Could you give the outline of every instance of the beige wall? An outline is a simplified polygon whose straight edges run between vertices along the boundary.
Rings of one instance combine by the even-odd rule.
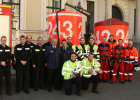
[[[41,0],[27,0],[26,3],[26,30],[41,30]]]

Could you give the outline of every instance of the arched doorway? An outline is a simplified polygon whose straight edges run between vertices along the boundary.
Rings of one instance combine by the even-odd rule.
[[[119,7],[115,6],[112,6],[112,18],[116,18],[122,20],[123,20],[123,16],[122,12]]]

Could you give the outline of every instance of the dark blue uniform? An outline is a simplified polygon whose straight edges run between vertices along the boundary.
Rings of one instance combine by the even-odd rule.
[[[61,50],[60,63],[61,69],[60,67],[60,72],[61,74],[62,67],[65,61],[66,62],[67,60],[71,60],[70,59],[71,54],[73,51],[72,47],[67,47],[69,46],[63,47],[63,46],[60,48]],[[64,76],[60,75],[60,82],[59,85],[61,89],[63,85],[63,77]]]
[[[48,91],[51,91],[51,83],[53,80],[54,84],[55,89],[58,89],[59,81],[60,73],[59,69],[60,71],[60,58],[61,52],[60,47],[58,47],[54,48],[53,46],[50,46],[46,47],[46,48],[44,56],[46,60],[47,64],[47,81],[48,79],[47,83],[48,87]]]
[[[63,66],[64,62],[67,62],[65,61],[70,60],[71,53],[73,52],[72,48],[67,46],[68,47],[63,47],[63,46],[59,49],[61,49],[61,56],[60,61],[60,65]]]

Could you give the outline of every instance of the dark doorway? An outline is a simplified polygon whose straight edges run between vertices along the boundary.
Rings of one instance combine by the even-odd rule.
[[[112,6],[112,18],[116,18],[122,20],[123,20],[123,16],[121,10],[116,6]]]

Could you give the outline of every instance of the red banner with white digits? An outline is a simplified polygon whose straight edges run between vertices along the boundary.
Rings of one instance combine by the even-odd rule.
[[[128,41],[128,34],[129,28],[128,24],[123,24],[122,21],[121,22],[122,24],[114,24],[115,22],[113,24],[102,24],[102,25],[99,23],[95,24],[95,42],[98,44],[102,42],[102,39],[104,36],[107,37],[107,41],[108,40],[110,35],[114,35],[114,38],[117,42],[119,39],[123,39],[123,43],[126,48]],[[106,21],[104,22],[106,23]],[[102,23],[104,23],[103,21]],[[119,23],[118,21],[117,23]],[[124,23],[126,23],[125,21]]]
[[[72,37],[72,41],[73,45],[78,45],[80,43],[80,39],[82,35],[82,31],[81,33],[82,27],[82,18],[81,14],[70,12],[66,11],[62,11],[58,13],[58,20],[59,38],[61,44],[62,39],[67,39],[67,37]],[[57,33],[57,28],[56,17],[56,13],[52,13],[48,15],[48,28],[47,35],[49,38],[49,35],[53,35],[54,38],[58,38]]]

